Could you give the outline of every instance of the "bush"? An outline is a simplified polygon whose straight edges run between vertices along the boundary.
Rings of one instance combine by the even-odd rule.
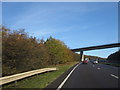
[[[68,49],[66,45],[61,41],[53,38],[52,37],[48,38],[46,42],[42,39],[41,40],[34,38],[36,37],[31,37],[23,30],[13,31],[4,27],[2,27],[2,60],[3,66],[2,64],[3,70],[3,76],[5,75],[9,75],[13,74],[27,71],[31,70],[38,69],[45,67],[49,65],[53,65],[60,64],[73,61],[73,60],[77,60],[77,59],[79,55],[74,53]]]

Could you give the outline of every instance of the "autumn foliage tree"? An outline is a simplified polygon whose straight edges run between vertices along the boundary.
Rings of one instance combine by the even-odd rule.
[[[31,70],[38,69],[45,67],[49,65],[54,65],[69,62],[76,60],[77,60],[78,55],[69,50],[65,44],[59,40],[56,39],[51,37],[47,39],[47,41],[42,40],[44,39],[36,39],[36,37],[29,36],[28,33],[25,32],[24,29],[22,30],[15,31],[8,29],[4,27],[2,27],[2,62],[3,76],[5,75],[9,75],[22,72]]]
[[[73,59],[71,56],[71,52],[64,43],[59,40],[55,39],[51,37],[50,38],[49,37],[45,43],[46,48],[47,47],[49,55],[50,55],[50,58],[49,63],[52,64],[56,65],[57,64],[65,63],[69,61],[72,61]]]

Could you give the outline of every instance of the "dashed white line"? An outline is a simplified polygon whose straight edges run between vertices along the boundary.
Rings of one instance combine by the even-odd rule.
[[[63,86],[67,80],[70,76],[80,63],[79,64],[75,66],[71,72],[69,74],[59,86],[56,90],[60,90]]]
[[[118,79],[119,77],[115,75],[111,74],[110,75]]]
[[[99,70],[100,70],[100,68],[96,68]]]

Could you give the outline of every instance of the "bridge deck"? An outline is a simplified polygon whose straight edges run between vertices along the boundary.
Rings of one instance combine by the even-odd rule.
[[[109,44],[96,46],[86,47],[82,48],[70,49],[75,52],[84,51],[93,50],[100,49],[111,48],[116,47],[120,47],[120,43],[116,43],[112,44]]]

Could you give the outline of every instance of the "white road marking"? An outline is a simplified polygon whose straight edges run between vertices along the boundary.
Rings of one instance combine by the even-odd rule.
[[[110,75],[118,79],[119,77],[115,75],[111,74]]]
[[[100,68],[96,68],[99,70],[100,70]]]
[[[94,68],[94,65],[93,66]]]
[[[75,66],[71,72],[69,74],[59,86],[56,90],[60,90],[67,80],[70,76],[80,63],[79,64]]]

